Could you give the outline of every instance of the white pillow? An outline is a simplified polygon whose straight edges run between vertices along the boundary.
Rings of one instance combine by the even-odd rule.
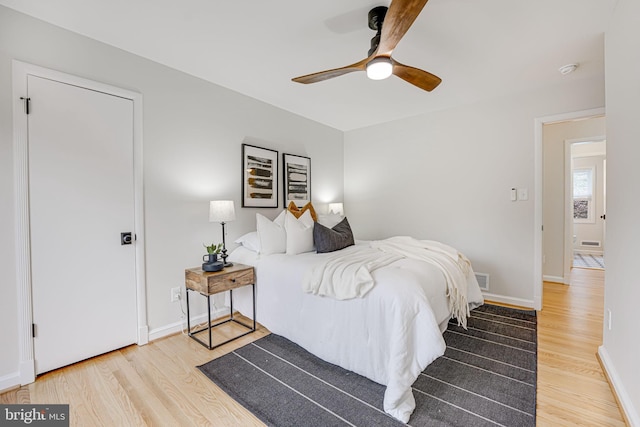
[[[260,253],[265,255],[277,253],[285,253],[286,249],[286,234],[284,226],[285,216],[286,211],[283,211],[272,221],[257,212],[256,216],[257,228],[260,244]]]
[[[235,244],[236,243],[240,244],[246,248],[255,252],[260,252],[260,242],[259,237],[257,231],[253,231],[246,234],[235,240]]]
[[[314,222],[309,210],[307,210],[297,219],[291,212],[287,211],[285,218],[286,244],[286,255],[294,255],[306,252],[310,252],[314,250],[313,232],[314,226]]]
[[[331,214],[323,215],[319,215],[318,218],[318,223],[330,229],[332,228],[339,223],[344,219],[344,216],[340,215],[341,214],[329,213]]]

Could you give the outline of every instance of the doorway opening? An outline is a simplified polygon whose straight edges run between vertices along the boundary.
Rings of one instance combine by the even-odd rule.
[[[566,213],[569,217],[566,222],[565,249],[566,247],[565,259],[570,268],[587,268],[604,269],[606,193],[606,140],[598,138],[589,140],[572,140],[566,141],[565,171],[565,178],[568,184]]]
[[[534,304],[537,310],[542,309],[543,289],[543,281],[569,284],[572,261],[567,262],[565,253],[568,246],[565,241],[567,216],[565,166],[566,140],[598,140],[605,140],[605,108],[577,111],[536,118],[534,124],[535,156],[534,231]]]

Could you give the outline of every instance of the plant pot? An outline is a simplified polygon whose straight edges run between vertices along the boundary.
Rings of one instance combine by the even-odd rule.
[[[206,254],[204,255],[203,256],[203,261],[206,263],[214,263],[218,261],[218,254]]]
[[[202,270],[206,272],[214,272],[222,270],[224,266],[222,262],[218,261],[218,262],[207,263],[203,263],[202,266]]]

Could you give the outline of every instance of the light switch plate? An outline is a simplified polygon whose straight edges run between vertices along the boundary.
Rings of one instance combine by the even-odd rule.
[[[526,188],[519,188],[518,191],[518,200],[523,201],[525,201],[529,199],[528,194],[528,189]]]

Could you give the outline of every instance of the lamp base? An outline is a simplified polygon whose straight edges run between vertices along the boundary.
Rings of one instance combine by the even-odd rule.
[[[224,266],[225,267],[229,267],[233,266],[233,263],[229,262],[226,261],[227,257],[228,257],[226,248],[224,245],[224,241],[223,243],[223,249],[221,254],[222,262]]]

